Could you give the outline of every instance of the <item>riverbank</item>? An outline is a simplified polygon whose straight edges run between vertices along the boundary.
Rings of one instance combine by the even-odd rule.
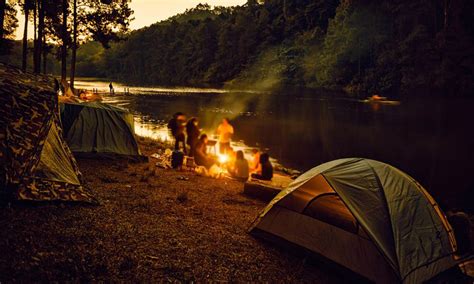
[[[86,186],[90,187],[101,203],[97,206],[62,203],[58,204],[36,203],[32,204],[16,203],[9,208],[0,208],[1,229],[0,234],[0,282],[18,281],[27,282],[40,280],[47,281],[123,281],[130,282],[185,281],[229,281],[233,280],[249,282],[339,282],[344,279],[329,267],[306,263],[302,258],[270,244],[257,240],[247,233],[248,227],[266,203],[246,197],[242,193],[243,184],[235,181],[224,179],[219,180],[198,176],[194,173],[154,168],[154,162],[136,163],[124,160],[78,159]],[[140,139],[141,149],[146,156],[154,152],[161,146],[147,140]],[[183,176],[190,180],[179,180]]]

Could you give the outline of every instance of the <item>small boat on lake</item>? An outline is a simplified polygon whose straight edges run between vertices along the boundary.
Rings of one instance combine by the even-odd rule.
[[[399,101],[394,100],[390,100],[386,97],[383,97],[378,95],[374,95],[367,98],[368,99],[360,100],[360,102],[365,103],[377,104],[392,105],[400,105],[401,102]]]

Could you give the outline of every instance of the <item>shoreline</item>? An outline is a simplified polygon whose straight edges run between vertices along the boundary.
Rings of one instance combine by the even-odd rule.
[[[237,280],[247,282],[339,282],[343,279],[339,273],[328,267],[305,263],[304,259],[274,245],[254,238],[247,233],[247,229],[267,203],[242,195],[243,183],[228,179],[215,179],[199,176],[192,172],[162,169],[154,166],[154,160],[138,162],[117,158],[108,159],[78,158],[79,167],[84,177],[84,185],[90,188],[101,204],[94,206],[65,203],[12,203],[11,207],[0,208],[0,219],[4,228],[0,231],[0,250],[4,256],[0,260],[0,281],[15,281],[28,282],[40,279],[47,281],[139,281],[228,281]],[[156,151],[160,145],[145,139],[138,139],[143,154],[147,156]],[[183,176],[189,180],[181,180]]]
[[[323,259],[317,258],[255,238],[246,231],[267,203],[243,194],[243,183],[229,179],[216,179],[200,176],[193,172],[159,168],[155,166],[156,159],[151,158],[145,163],[117,157],[107,158],[77,158],[84,179],[84,185],[90,188],[99,201],[99,205],[90,205],[67,203],[28,203],[16,202],[7,207],[0,207],[0,218],[3,228],[0,232],[0,250],[4,254],[0,261],[0,281],[5,282],[13,281],[28,282],[40,280],[47,281],[86,281],[138,282],[173,281],[185,282],[196,281],[289,282],[304,282],[333,283],[363,281],[360,277],[337,267]],[[144,138],[137,138],[144,157],[166,147],[159,142]]]

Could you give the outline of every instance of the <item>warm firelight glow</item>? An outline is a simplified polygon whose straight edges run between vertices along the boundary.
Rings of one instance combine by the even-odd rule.
[[[224,164],[229,161],[229,156],[226,154],[218,154],[218,159],[219,163]]]

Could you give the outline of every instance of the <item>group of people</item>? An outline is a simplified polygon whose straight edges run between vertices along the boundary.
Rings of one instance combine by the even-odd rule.
[[[273,176],[273,167],[270,161],[270,156],[266,153],[261,153],[254,148],[253,157],[250,163],[245,158],[243,151],[234,151],[231,145],[231,140],[234,133],[234,129],[228,118],[224,118],[217,128],[216,133],[218,137],[219,154],[228,156],[229,160],[226,164],[229,174],[236,179],[244,181],[248,180],[249,176],[256,179],[267,180],[271,180]],[[215,156],[211,155],[207,150],[209,142],[208,136],[201,132],[198,118],[193,117],[188,120],[185,114],[181,112],[176,112],[168,123],[168,128],[174,140],[174,147],[175,151],[183,151],[186,156],[193,157],[197,165],[206,167],[208,169],[218,162]]]
[[[190,150],[188,156],[193,157],[195,152],[195,148],[198,141],[200,137],[200,130],[198,125],[199,123],[198,119],[193,117],[186,122],[186,115],[180,112],[178,112],[173,115],[173,117],[168,123],[168,128],[171,134],[175,140],[175,144],[174,146],[175,150],[179,150],[182,148],[184,153],[188,154],[186,145],[190,145]],[[186,139],[186,133],[187,135],[187,142]]]

